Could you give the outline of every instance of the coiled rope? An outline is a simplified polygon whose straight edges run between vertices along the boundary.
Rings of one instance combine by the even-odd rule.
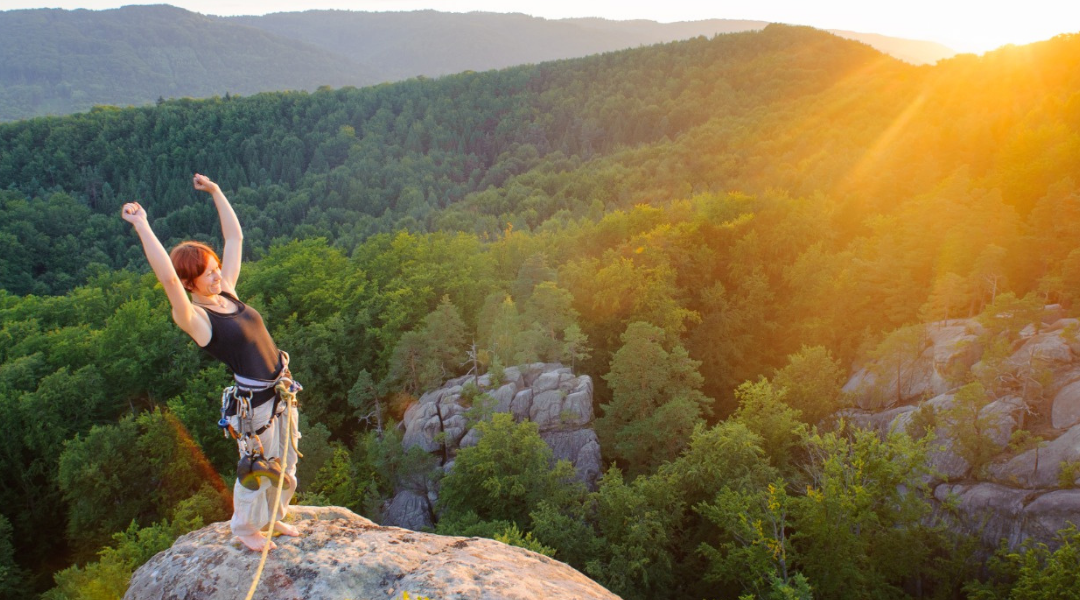
[[[284,456],[282,456],[282,473],[279,479],[269,527],[260,562],[245,600],[251,600],[261,578],[271,545],[284,483],[287,478],[286,474],[287,470],[288,451],[290,447],[296,450],[296,444],[292,437],[292,416],[296,401],[296,394],[291,388],[292,383],[290,379],[284,378],[276,384],[275,388],[286,404],[286,410]]]

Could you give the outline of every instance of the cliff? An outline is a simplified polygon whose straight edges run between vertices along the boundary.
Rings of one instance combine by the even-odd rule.
[[[335,507],[293,507],[290,519],[303,535],[298,538],[277,537],[278,548],[271,552],[254,598],[258,600],[346,600],[391,599],[426,597],[435,600],[464,599],[594,599],[615,600],[619,598],[565,564],[527,550],[487,539],[450,537],[379,526],[344,509]],[[234,600],[245,597],[261,556],[242,548],[231,534],[227,523],[221,522],[180,537],[169,550],[159,553],[135,572],[124,600]]]
[[[983,324],[973,318],[926,324],[920,344],[907,351],[911,356],[882,371],[871,362],[856,372],[844,388],[857,406],[841,414],[853,424],[885,432],[902,428],[912,435],[934,434],[928,457],[933,471],[928,480],[940,505],[939,514],[958,530],[978,537],[986,549],[994,549],[1005,539],[1012,548],[1029,538],[1053,545],[1055,532],[1071,523],[1080,525],[1080,427],[1080,320],[1063,318],[1059,307],[1047,306],[1037,320],[1013,335],[988,334]],[[988,382],[985,397],[960,399],[961,383],[973,380]]]

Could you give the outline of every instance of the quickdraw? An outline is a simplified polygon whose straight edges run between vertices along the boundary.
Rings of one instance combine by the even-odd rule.
[[[267,477],[275,486],[283,475],[289,480],[278,457],[266,458],[260,436],[271,426],[279,414],[296,405],[296,393],[303,389],[302,385],[292,379],[288,368],[289,354],[281,352],[283,366],[279,377],[274,380],[260,380],[233,374],[236,384],[223,389],[221,405],[221,416],[217,424],[223,431],[223,435],[237,440],[240,456],[237,466],[237,480],[246,488],[255,492],[259,487],[259,477]],[[268,422],[258,429],[254,428],[254,408],[250,405],[254,392],[268,390],[275,389],[274,404]],[[295,435],[290,435],[292,449],[301,457]],[[235,415],[238,428],[234,427],[230,415]],[[289,427],[296,426],[290,422]]]

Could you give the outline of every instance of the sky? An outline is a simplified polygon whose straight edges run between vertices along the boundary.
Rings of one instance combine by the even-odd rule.
[[[1080,33],[1080,2],[1065,0],[1030,0],[1007,2],[980,0],[783,0],[744,0],[738,3],[702,0],[671,0],[646,2],[629,0],[164,0],[157,2],[110,0],[0,0],[0,9],[22,8],[107,9],[129,4],[154,4],[167,3],[200,13],[215,15],[249,15],[315,9],[378,11],[431,9],[450,12],[488,11],[493,12],[516,12],[552,19],[589,16],[620,20],[641,19],[669,22],[716,18],[762,20],[941,42],[957,51],[980,53],[1009,43],[1024,44],[1051,38],[1060,33]]]

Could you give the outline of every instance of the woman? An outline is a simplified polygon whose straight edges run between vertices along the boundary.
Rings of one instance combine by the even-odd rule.
[[[235,289],[241,266],[242,232],[236,215],[218,185],[202,174],[194,174],[194,189],[210,193],[218,212],[225,241],[222,260],[207,246],[198,242],[182,242],[168,254],[148,224],[146,212],[137,202],[124,204],[122,218],[133,225],[153,270],[169,298],[173,321],[200,346],[232,369],[237,383],[225,391],[231,402],[227,415],[231,431],[238,437],[242,459],[237,471],[255,471],[255,476],[244,477],[240,473],[234,487],[234,513],[230,523],[232,532],[251,550],[261,551],[267,543],[274,549],[275,543],[260,531],[268,526],[276,491],[276,476],[280,471],[275,462],[285,455],[286,484],[283,490],[274,530],[288,536],[298,536],[299,532],[292,526],[281,522],[296,486],[295,474],[297,457],[295,446],[285,447],[285,415],[275,414],[287,410],[274,386],[281,380],[289,381],[288,356],[277,349],[258,312],[237,299]],[[290,406],[294,440],[298,437],[296,408]]]

